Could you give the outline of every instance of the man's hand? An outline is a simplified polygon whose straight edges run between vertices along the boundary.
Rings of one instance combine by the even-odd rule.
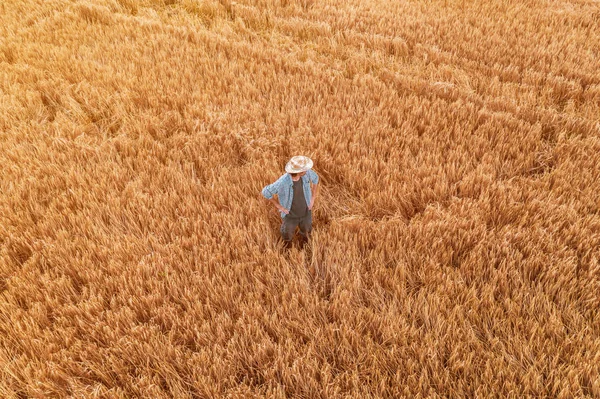
[[[287,215],[288,213],[289,215],[289,210],[285,209],[284,207],[280,205],[278,201],[273,197],[274,198],[269,199],[268,201],[272,203],[278,211],[282,212]]]
[[[314,198],[315,197],[311,198],[310,204],[308,205],[308,209],[311,210],[312,210],[312,209],[314,205]]]
[[[285,209],[283,206],[280,205],[276,208],[279,208],[277,209],[287,215],[288,213],[289,215],[289,210]]]

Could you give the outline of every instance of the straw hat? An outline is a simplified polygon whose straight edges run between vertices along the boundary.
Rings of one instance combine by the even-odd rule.
[[[309,158],[305,156],[295,156],[285,165],[285,171],[288,173],[299,173],[304,172],[312,168],[314,162]]]

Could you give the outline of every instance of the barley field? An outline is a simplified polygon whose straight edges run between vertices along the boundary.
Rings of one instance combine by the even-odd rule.
[[[600,2],[589,0],[362,0],[1,0],[0,9],[0,398],[420,398],[505,397],[600,398]],[[278,178],[291,155],[309,155],[320,178],[320,195],[315,204],[312,240],[308,248],[283,251],[279,239],[280,216],[259,192]]]

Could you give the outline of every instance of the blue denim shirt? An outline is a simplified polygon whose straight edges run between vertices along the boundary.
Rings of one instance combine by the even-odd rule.
[[[267,199],[271,199],[277,193],[280,205],[289,210],[291,206],[293,198],[293,182],[290,174],[286,173],[273,183],[263,188],[262,195]],[[319,178],[315,172],[309,169],[305,175],[301,177],[303,184],[304,195],[307,205],[309,205],[312,197],[312,193],[310,189],[310,183],[318,184]],[[282,218],[285,218],[286,214],[282,212],[280,212]]]

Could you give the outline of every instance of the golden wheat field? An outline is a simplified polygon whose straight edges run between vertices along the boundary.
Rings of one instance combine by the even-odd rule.
[[[0,0],[0,398],[464,398],[506,397],[599,398],[600,392],[600,2],[589,0],[238,0]],[[282,175],[289,157],[299,154],[311,156],[320,179],[310,246],[283,251],[279,240],[280,215],[261,195],[262,188]]]

